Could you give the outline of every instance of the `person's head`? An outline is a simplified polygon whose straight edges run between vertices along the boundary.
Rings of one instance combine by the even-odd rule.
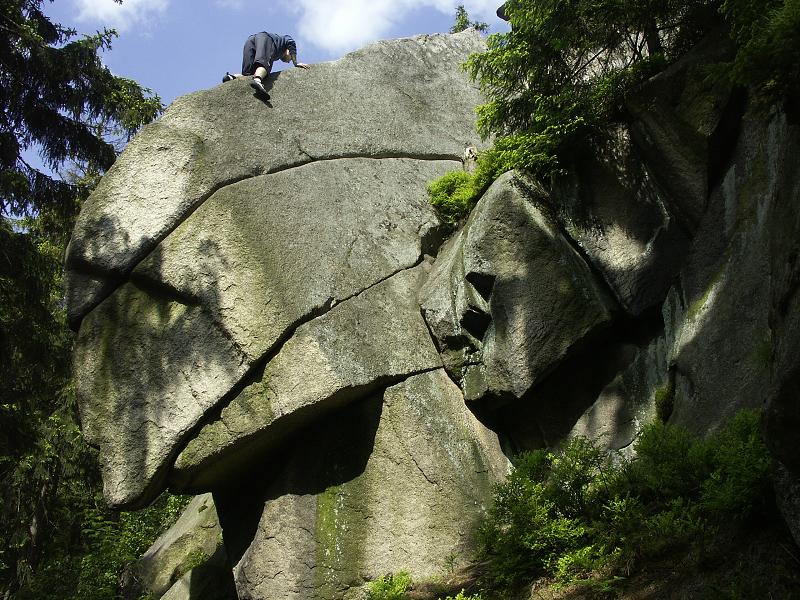
[[[288,43],[284,49],[279,59],[284,62],[292,62],[296,61],[297,51],[296,43],[294,41],[290,36],[285,36]]]

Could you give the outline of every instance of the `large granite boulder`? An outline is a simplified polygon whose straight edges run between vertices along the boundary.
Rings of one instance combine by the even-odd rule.
[[[459,390],[441,369],[415,376],[354,404],[308,430],[299,443],[250,472],[240,487],[229,487],[214,493],[232,560],[239,597],[254,600],[326,600],[352,597],[365,582],[404,568],[418,581],[443,575],[449,562],[459,567],[470,559],[477,522],[487,507],[491,486],[505,475],[507,464],[494,434],[486,429],[468,410]]]
[[[425,36],[375,43],[332,63],[314,65],[308,70],[289,70],[269,77],[272,99],[270,107],[256,99],[244,78],[176,99],[159,120],[141,130],[83,207],[68,249],[66,282],[69,320],[74,326],[113,289],[180,223],[214,193],[234,183],[318,161],[352,157],[434,159],[460,159],[466,145],[481,145],[474,128],[474,107],[482,101],[476,88],[459,68],[469,54],[485,47],[482,37],[474,30],[458,34]]]
[[[427,183],[462,165],[465,146],[481,146],[474,132],[474,108],[480,97],[458,66],[484,43],[475,32],[377,43],[335,63],[272,78],[273,109],[251,96],[245,82],[235,82],[177,100],[162,119],[136,137],[85,207],[70,246],[68,268],[70,316],[79,326],[75,350],[75,385],[86,439],[99,447],[106,500],[117,508],[145,506],[164,488],[214,493],[224,530],[225,552],[198,545],[188,557],[211,556],[203,565],[186,563],[184,521],[211,513],[192,508],[140,563],[150,593],[168,598],[226,597],[233,568],[239,597],[338,598],[379,574],[406,568],[419,577],[433,577],[448,558],[466,563],[474,546],[474,527],[509,465],[496,437],[471,414],[458,387],[447,377],[417,300],[443,232],[426,196]]]
[[[775,112],[767,122],[755,115],[745,120],[740,144],[720,186],[715,190],[680,278],[680,285],[673,288],[664,306],[670,366],[675,370],[675,399],[672,420],[701,433],[717,428],[743,407],[765,407],[768,400],[775,397],[795,372],[800,341],[800,308],[797,294],[800,217],[800,176],[800,128],[789,123],[783,113]],[[795,431],[791,446],[797,451]]]
[[[568,175],[560,178],[552,193],[552,208],[568,236],[573,239],[592,266],[600,273],[623,308],[633,317],[639,317],[649,309],[660,306],[680,267],[690,240],[686,231],[673,212],[674,201],[654,179],[651,168],[643,160],[631,140],[630,129],[620,125],[604,144],[600,144],[575,157]]]
[[[277,355],[286,391],[292,378],[311,377],[302,360],[315,335],[320,346],[340,335],[320,328],[282,353],[280,348],[305,324],[350,301],[364,305],[359,295],[419,263],[440,244],[440,222],[427,202],[426,184],[460,165],[465,145],[480,145],[474,132],[474,106],[480,101],[477,91],[458,68],[470,52],[482,48],[482,38],[475,33],[429,36],[375,44],[335,62],[273,78],[273,109],[252,97],[244,80],[178,99],[160,120],[139,133],[85,205],[71,241],[67,265],[69,312],[80,326],[75,351],[76,388],[87,440],[100,448],[106,499],[118,507],[140,507],[153,499],[164,486],[174,460],[204,422],[215,417]],[[425,330],[417,310],[393,313],[394,296],[375,293],[368,311],[376,320],[364,328],[372,337],[355,359],[366,361],[328,387],[320,386],[315,400],[294,398],[282,407],[335,406],[415,372],[440,366],[438,357],[415,350],[371,363],[367,348],[378,348],[383,335],[387,348],[414,347]],[[355,307],[339,326],[352,327],[359,324]],[[302,426],[304,409],[288,420]],[[320,349],[319,362],[336,356]],[[323,412],[309,409],[309,419]]]
[[[567,356],[609,324],[615,305],[605,288],[544,208],[547,204],[543,190],[525,188],[511,171],[498,178],[480,200],[464,226],[440,252],[431,274],[420,292],[420,300],[425,318],[444,356],[445,366],[464,391],[467,401],[482,400],[491,404],[520,398]]]
[[[136,574],[142,591],[155,598],[167,597],[177,599],[179,590],[194,590],[194,597],[206,600],[233,600],[236,596],[222,539],[222,532],[211,494],[207,492],[192,499],[174,525],[155,541],[136,564]],[[203,581],[203,594],[198,594],[199,581]]]

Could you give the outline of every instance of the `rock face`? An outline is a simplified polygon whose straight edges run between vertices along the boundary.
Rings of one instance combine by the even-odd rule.
[[[659,305],[676,276],[689,243],[689,236],[671,209],[676,200],[655,180],[652,168],[644,161],[633,141],[629,128],[620,126],[604,147],[575,158],[569,176],[562,177],[551,196],[552,211],[556,212],[567,233],[599,272],[624,310],[634,317],[640,317],[645,311]]]
[[[482,50],[483,40],[475,33],[454,36],[432,36],[377,43],[332,63],[319,64],[307,71],[292,70],[270,78],[272,108],[254,100],[248,84],[244,79],[179,98],[157,122],[145,128],[119,159],[82,210],[68,251],[66,283],[70,321],[76,326],[89,310],[107,296],[177,225],[214,193],[233,183],[318,161],[352,157],[402,157],[426,160],[433,159],[460,160],[466,145],[481,145],[474,132],[474,107],[481,102],[475,86],[469,85],[459,67],[470,52]]]
[[[212,492],[225,540],[196,541],[187,529],[219,531],[202,523],[211,500],[204,494],[139,565],[150,592],[167,599],[361,599],[365,581],[405,569],[418,580],[439,577],[448,566],[469,563],[476,527],[514,451],[556,446],[572,436],[594,437],[605,449],[630,453],[643,425],[656,418],[704,433],[716,429],[743,407],[764,407],[767,443],[778,460],[775,495],[796,537],[800,467],[797,436],[800,339],[800,127],[782,111],[744,113],[745,92],[708,86],[703,65],[728,56],[712,39],[646,85],[627,107],[633,117],[608,144],[575,156],[572,174],[545,188],[522,173],[507,173],[492,184],[461,229],[448,239],[425,194],[428,183],[450,170],[468,168],[481,144],[474,132],[474,108],[482,99],[458,66],[484,43],[476,32],[380,42],[333,62],[271,78],[272,107],[254,98],[244,80],[183,97],[134,139],[87,203],[78,221],[67,257],[68,312],[78,332],[75,350],[75,383],[85,435],[100,451],[106,499],[116,507],[145,506],[165,488],[186,493]],[[211,556],[203,568],[185,557]]]
[[[86,438],[100,448],[105,497],[115,507],[134,508],[148,503],[168,485],[179,491],[214,491],[225,528],[226,572],[235,576],[239,597],[306,597],[336,598],[371,577],[406,567],[433,577],[447,555],[465,561],[473,545],[474,526],[509,465],[496,437],[469,412],[459,389],[447,377],[416,298],[442,238],[441,224],[427,201],[426,184],[450,170],[461,168],[465,147],[478,147],[473,110],[480,96],[458,67],[471,52],[484,47],[479,34],[423,37],[376,44],[334,63],[272,78],[272,109],[252,97],[246,82],[235,82],[183,98],[136,137],[86,205],[71,242],[67,267],[70,317],[79,327],[75,355],[76,386]],[[201,568],[187,569],[183,520],[142,562],[150,592],[170,599],[229,593],[218,586],[219,556],[209,548],[197,549],[213,558]],[[266,575],[275,565],[292,567],[283,578]],[[245,482],[263,490],[231,497]],[[283,549],[281,556],[263,555],[277,545]]]
[[[467,559],[477,518],[483,512],[491,486],[504,475],[505,463],[494,436],[467,410],[462,395],[441,369],[410,378],[340,412],[314,429],[307,445],[293,449],[283,458],[252,473],[245,490],[240,488],[216,494],[226,535],[232,539],[232,556],[239,597],[265,600],[275,598],[311,600],[342,597],[347,591],[388,572],[406,569],[422,580],[444,573],[448,556],[460,563]],[[238,518],[228,523],[224,515],[254,515],[252,524]]]
[[[671,347],[670,362],[676,370],[674,421],[698,431],[708,431],[742,407],[762,407],[787,383],[796,368],[800,336],[796,290],[800,209],[795,201],[800,195],[800,158],[798,129],[789,125],[784,114],[775,113],[765,123],[763,118],[745,118],[740,143],[720,185],[712,194],[711,201],[681,275],[681,286],[671,290],[664,308],[667,337]]]
[[[440,348],[444,351],[449,372],[462,387],[467,400],[520,398],[572,350],[609,322],[612,306],[603,288],[593,276],[587,265],[562,235],[557,226],[531,199],[511,172],[500,177],[485,194],[463,228],[440,253],[432,273],[419,294],[423,311]]]
[[[67,270],[69,311],[73,322],[81,322],[75,356],[76,382],[87,439],[101,448],[106,498],[114,505],[131,507],[146,504],[162,489],[172,461],[205,416],[219,406],[246,375],[260,368],[301,325],[417,263],[436,247],[439,222],[426,200],[426,183],[459,166],[466,145],[477,145],[472,112],[480,97],[458,68],[470,52],[481,49],[483,41],[477,34],[424,37],[377,44],[332,63],[274,79],[274,111],[252,98],[244,81],[183,97],[134,139],[83,209],[69,248]]]
[[[189,593],[194,590],[194,598],[206,598],[210,600],[233,600],[236,596],[232,578],[226,576],[227,558],[222,541],[222,533],[211,494],[207,493],[195,497],[184,510],[176,523],[151,546],[136,564],[137,575],[144,592],[156,598],[190,598]]]

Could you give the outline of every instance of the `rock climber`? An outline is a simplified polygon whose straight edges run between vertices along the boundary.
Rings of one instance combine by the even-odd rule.
[[[295,67],[306,69],[310,66],[297,61],[297,48],[294,39],[287,35],[279,35],[265,32],[261,32],[249,36],[244,46],[241,74],[233,75],[227,72],[223,78],[223,82],[227,82],[239,77],[252,75],[251,87],[265,100],[269,100],[270,96],[264,86],[263,81],[270,72],[274,61],[292,62]]]

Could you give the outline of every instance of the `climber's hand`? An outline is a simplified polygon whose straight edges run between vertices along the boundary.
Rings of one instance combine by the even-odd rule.
[[[310,65],[303,63],[298,62],[295,66],[299,68],[308,69]]]

